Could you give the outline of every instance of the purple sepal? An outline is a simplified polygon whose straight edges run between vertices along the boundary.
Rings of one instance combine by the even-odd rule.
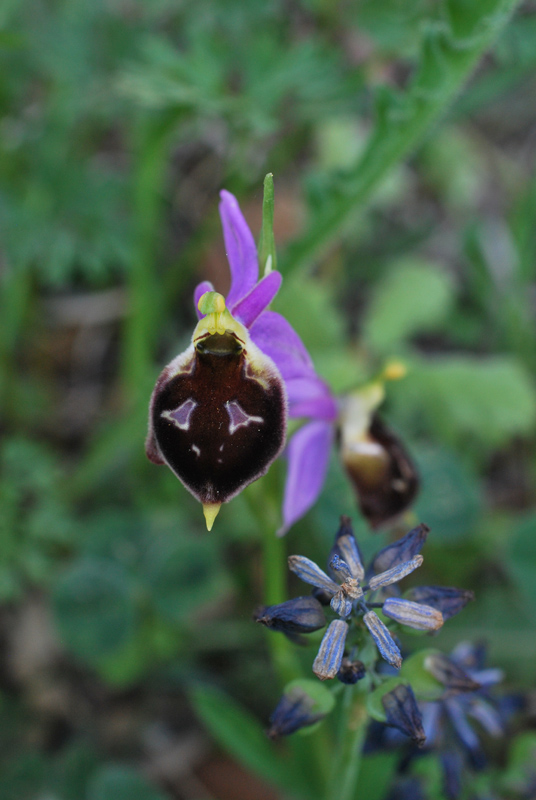
[[[275,297],[281,285],[282,279],[280,272],[274,271],[265,276],[251,291],[231,308],[232,314],[249,329],[258,318],[266,309]]]
[[[258,320],[251,326],[250,333],[252,339],[259,348],[275,362],[285,381],[302,377],[314,376],[314,369],[312,361],[301,339],[284,317],[274,311],[267,311],[262,315],[262,319]]]
[[[194,306],[198,319],[202,319],[205,315],[204,315],[199,311],[198,306],[199,301],[203,294],[214,291],[214,287],[212,283],[208,281],[203,281],[197,285],[194,291],[194,296],[193,298]]]
[[[291,439],[288,446],[288,469],[283,502],[283,527],[278,531],[278,535],[284,535],[290,526],[304,515],[315,502],[323,485],[328,465],[333,433],[333,428],[331,424],[324,422],[312,422],[305,425],[296,432]]]
[[[444,620],[449,619],[460,612],[466,605],[470,601],[474,599],[474,593],[469,590],[462,590],[451,587],[433,586],[419,586],[409,590],[405,597],[409,600],[431,606],[441,612]]]
[[[325,382],[316,376],[307,376],[309,377],[295,378],[287,381],[287,391],[289,403],[289,416],[293,418],[308,417],[319,420],[334,421],[337,415],[337,404]]]
[[[388,725],[396,728],[409,737],[416,743],[418,747],[423,747],[426,738],[422,722],[422,717],[417,704],[413,691],[409,685],[401,684],[391,691],[386,693],[382,698],[382,702],[386,715],[386,721]]]
[[[233,308],[239,300],[251,291],[257,282],[258,274],[258,265],[257,252],[254,239],[238,205],[236,198],[226,190],[222,190],[220,194],[221,200],[219,207],[222,224],[227,256],[231,273],[231,288],[226,299],[228,308]]]
[[[413,529],[398,541],[383,548],[375,557],[372,564],[373,569],[375,573],[384,572],[395,566],[404,562],[408,561],[420,552],[425,542],[430,529],[425,524],[421,524]]]

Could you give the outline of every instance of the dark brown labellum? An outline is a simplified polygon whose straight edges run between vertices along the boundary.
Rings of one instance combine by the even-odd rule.
[[[282,379],[274,365],[249,339],[242,342],[233,331],[224,333],[206,334],[164,370],[153,395],[150,413],[150,432],[147,447],[149,457],[156,461],[162,459],[197,499],[206,506],[228,501],[247,485],[264,473],[283,447],[286,430],[286,397]]]
[[[360,509],[372,528],[377,528],[395,518],[408,508],[414,500],[419,488],[419,480],[416,468],[410,457],[400,441],[377,414],[373,414],[370,426],[361,446],[343,449],[342,458],[345,468],[357,492]]]

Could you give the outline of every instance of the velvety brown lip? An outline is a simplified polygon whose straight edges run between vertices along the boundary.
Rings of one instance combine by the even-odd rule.
[[[246,352],[233,333],[209,335],[197,343],[193,356],[193,370],[172,377],[161,390],[153,405],[153,424],[156,441],[164,459],[189,490],[204,504],[225,502],[266,471],[283,446],[286,420],[285,395],[281,379],[273,368],[260,371],[258,379],[250,368]]]

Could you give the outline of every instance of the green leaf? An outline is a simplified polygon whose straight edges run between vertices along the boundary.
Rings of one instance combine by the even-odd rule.
[[[445,692],[445,687],[437,680],[432,675],[426,668],[426,658],[440,652],[432,648],[422,650],[403,660],[401,669],[399,682],[408,682],[413,690],[415,695],[418,700],[429,701],[437,700]]]
[[[364,321],[363,334],[366,341],[374,349],[382,353],[391,350],[400,342],[420,332],[434,330],[441,327],[452,305],[454,297],[454,288],[451,278],[434,264],[420,260],[413,259],[396,262],[377,288]]]
[[[467,469],[456,455],[443,448],[426,447],[413,449],[421,479],[421,490],[415,506],[415,512],[418,519],[426,523],[432,530],[434,539],[440,539],[446,543],[450,541],[455,542],[467,537],[478,521],[482,507],[482,499],[476,476]]]
[[[276,755],[276,751],[258,721],[230,697],[218,689],[208,686],[197,686],[191,693],[191,698],[197,712],[218,743],[230,754],[246,767],[263,778],[286,789],[301,791],[301,780],[292,774],[292,768]]]
[[[406,682],[398,677],[394,677],[387,680],[367,695],[366,705],[368,713],[374,720],[385,723],[387,719],[382,700],[385,694],[392,691],[398,686]]]
[[[366,800],[383,800],[386,796],[391,782],[399,764],[400,754],[396,752],[391,753],[383,753],[370,755],[363,757],[360,765],[357,790],[354,798],[366,798]]]
[[[228,584],[222,568],[217,540],[213,537],[193,538],[177,532],[173,537],[166,535],[155,535],[152,545],[148,550],[143,567],[146,578],[149,584],[152,600],[162,618],[175,623],[184,623],[201,608],[216,599],[226,588]]]
[[[481,447],[490,450],[503,446],[515,435],[526,435],[533,431],[536,421],[536,393],[534,381],[521,363],[514,358],[502,356],[483,358],[464,356],[455,356],[435,360],[424,365],[412,373],[413,380],[419,384],[423,404],[432,425],[446,440],[459,446],[467,444],[467,440],[478,440]]]
[[[53,592],[53,606],[57,627],[64,643],[74,654],[91,663],[120,650],[135,633],[137,613],[134,602],[134,588],[127,574],[118,564],[104,559],[86,558],[77,562],[62,575]]]
[[[343,319],[341,314],[337,312],[334,304],[330,287],[318,280],[297,278],[285,280],[274,305],[276,310],[288,319],[303,340],[314,359],[315,353],[330,350],[335,350],[343,346],[345,340]]]
[[[128,767],[116,766],[106,766],[99,771],[90,782],[87,792],[87,800],[169,800],[169,796],[159,790],[141,775]]]

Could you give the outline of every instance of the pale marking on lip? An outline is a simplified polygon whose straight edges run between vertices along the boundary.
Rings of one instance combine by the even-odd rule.
[[[198,404],[194,399],[190,398],[185,401],[177,408],[171,411],[167,410],[161,413],[161,417],[169,421],[178,428],[185,431],[189,430],[191,415]]]
[[[253,423],[260,424],[264,423],[264,418],[259,416],[253,416],[246,413],[236,400],[225,402],[225,407],[230,417],[229,432],[232,436],[240,427],[246,427]]]

